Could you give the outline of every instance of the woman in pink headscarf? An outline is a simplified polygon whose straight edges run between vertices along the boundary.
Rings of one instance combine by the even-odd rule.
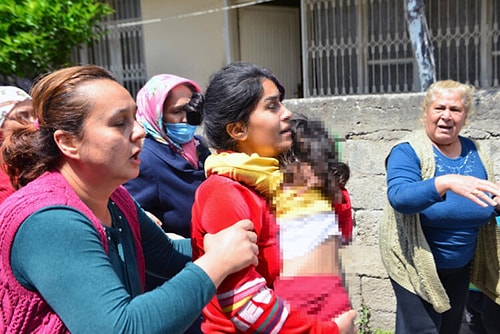
[[[195,135],[196,127],[187,123],[185,109],[190,107],[201,108],[203,101],[199,85],[194,81],[170,74],[160,74],[151,78],[137,94],[137,119],[143,125],[147,134],[141,156],[140,173],[138,177],[126,183],[125,186],[145,210],[153,214],[161,220],[163,229],[167,232],[173,233],[186,237],[190,237],[191,211],[195,191],[199,184],[205,179],[204,162],[210,152],[199,136]]]
[[[138,107],[137,120],[145,127],[146,137],[140,157],[141,161],[139,176],[123,184],[143,208],[160,219],[162,227],[165,232],[174,233],[186,238],[190,238],[191,216],[191,210],[195,191],[201,182],[205,180],[204,163],[210,152],[200,137],[194,134],[197,127],[187,123],[186,112],[190,108],[201,108],[204,100],[199,85],[194,81],[171,74],[162,74],[152,77],[138,93],[136,101]],[[147,273],[147,290],[153,289],[164,280],[156,277],[155,273]]]

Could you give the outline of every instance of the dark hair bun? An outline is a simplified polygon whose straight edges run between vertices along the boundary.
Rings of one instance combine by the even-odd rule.
[[[193,125],[200,125],[202,120],[202,115],[203,107],[205,100],[204,95],[198,92],[194,92],[192,96],[190,101],[184,106],[184,110],[186,111],[186,115],[187,123]]]

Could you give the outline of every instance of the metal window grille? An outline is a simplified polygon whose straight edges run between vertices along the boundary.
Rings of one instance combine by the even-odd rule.
[[[303,0],[302,7],[304,48],[303,52],[304,66],[304,96],[318,96],[356,94],[413,92],[420,89],[415,61],[407,30],[405,0]],[[496,0],[425,0],[427,22],[433,43],[437,79],[453,79],[483,88],[498,87],[500,76],[500,33],[499,29],[500,5]]]
[[[101,23],[101,27],[108,32],[97,40],[93,41],[91,45],[74,49],[73,56],[73,61],[80,64],[94,64],[102,66],[106,68],[112,72],[116,78],[131,94],[135,98],[137,91],[144,85],[147,80],[147,76],[143,42],[143,34],[142,25],[120,25],[142,17],[141,16],[140,2],[136,0],[108,0],[107,3],[116,11],[107,20]]]

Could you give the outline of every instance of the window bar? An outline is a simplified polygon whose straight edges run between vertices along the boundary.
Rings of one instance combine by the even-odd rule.
[[[467,78],[467,70],[462,68],[460,61],[460,51],[461,35],[462,35],[459,22],[460,14],[459,10],[461,5],[457,2],[462,0],[455,0],[455,14],[457,19],[456,21],[454,35],[455,39],[456,65],[457,79],[455,80],[461,81],[463,80],[460,74],[461,70],[465,72],[465,74],[463,77],[467,83],[468,76]],[[464,53],[468,54],[467,53],[467,40],[464,35]]]
[[[341,89],[341,94],[345,95],[347,91],[346,88],[346,72],[345,74],[346,66],[346,53],[347,55],[346,48],[349,46],[346,43],[343,18],[345,13],[342,6],[343,0],[340,0],[339,3],[340,23],[340,60],[341,64],[340,68],[341,72],[341,84],[340,91]],[[347,29],[347,33],[349,33],[349,29]]]
[[[446,34],[448,58],[450,55],[451,43],[451,39],[453,36],[451,32],[451,28],[449,24],[447,24],[446,27]],[[449,78],[451,74],[451,66],[450,61],[447,61],[447,70],[446,77],[448,77]],[[449,4],[450,5],[449,1],[447,1],[447,16],[445,17],[450,17],[451,13],[450,12]]]
[[[474,82],[474,86],[479,87],[480,85],[480,65],[479,61],[481,56],[480,39],[479,23],[481,18],[480,14],[480,10],[481,4],[478,3],[474,5],[475,11],[475,21],[473,26],[474,30],[472,31],[472,35],[474,42],[475,61]],[[481,5],[484,6],[485,4]]]
[[[499,77],[500,73],[499,62],[500,55],[499,44],[500,34],[499,27],[498,23],[500,19],[500,6],[497,1],[492,4],[496,7],[492,10],[493,14],[493,27],[491,36],[492,42],[492,50],[491,54],[492,64],[493,72],[492,70],[493,76],[492,83],[494,87],[499,87]]]
[[[324,2],[325,8],[324,13],[325,11],[325,20],[326,24],[325,26],[326,30],[325,43],[325,50],[324,50],[326,58],[327,74],[327,91],[326,93],[328,96],[332,95],[332,82],[336,82],[335,73],[331,68],[331,56],[332,46],[334,47],[335,42],[334,38],[330,39],[330,35],[329,22],[333,21],[333,17],[335,14],[335,0],[330,0],[332,1]],[[329,15],[329,4],[333,5],[332,6],[332,15]],[[335,62],[336,58],[334,55],[333,59]],[[334,32],[333,30],[333,35],[335,35]]]
[[[380,61],[379,70],[379,81],[380,83],[379,92],[382,93],[384,92],[383,81],[383,67],[382,63],[383,59],[383,52],[384,44],[382,30],[382,19],[381,15],[382,9],[382,0],[378,0],[378,8],[377,12],[378,16],[378,41],[379,45],[382,44],[379,48],[379,57]]]
[[[320,1],[322,2],[318,2],[318,31],[317,29],[318,34],[317,39],[318,53],[319,64],[320,70],[318,74],[319,74],[319,94],[320,96],[324,96],[324,74],[323,61],[324,63],[323,54],[323,43],[322,32],[324,25],[322,21],[323,14],[321,10],[322,4],[324,2]]]
[[[394,58],[398,58],[400,54],[400,47],[402,43],[402,40],[400,40],[398,32],[399,28],[403,26],[404,25],[399,25],[399,19],[398,19],[400,12],[399,14],[398,8],[402,8],[399,6],[395,6],[393,7],[394,13],[394,18],[395,16],[394,25],[395,29],[394,30],[394,37],[393,39],[394,43],[393,48],[394,46]],[[396,92],[400,92],[401,85],[400,82],[401,78],[400,77],[400,65],[396,64],[395,69],[395,73],[396,73],[395,77],[396,79],[394,85],[395,83],[395,90]],[[407,65],[402,65],[405,66]]]
[[[311,32],[310,46],[309,50],[312,69],[311,87],[312,91],[312,96],[317,96],[319,92],[318,89],[318,72],[319,68],[318,68],[317,45],[317,35],[318,35],[317,31],[318,27],[317,22],[318,18],[318,14],[316,11],[316,4],[311,2],[310,1],[310,6],[311,18],[310,22]]]
[[[371,49],[369,53],[370,54],[372,59],[375,60],[376,51],[375,36],[374,17],[373,19],[374,11],[374,0],[370,0],[370,14],[371,12],[370,18],[371,26],[370,45],[370,49]],[[376,93],[376,86],[375,73],[376,69],[372,63],[370,66],[370,71],[372,74],[371,81],[372,79],[372,93]]]
[[[348,91],[349,95],[354,93],[354,81],[353,50],[354,52],[356,47],[353,42],[352,35],[351,31],[354,26],[352,22],[352,13],[355,13],[355,5],[354,1],[348,0],[347,5],[346,13],[347,21],[346,27],[348,27],[347,29],[348,37],[347,41],[348,45],[348,52],[349,74],[347,78],[349,90]]]
[[[387,92],[393,92],[393,89],[391,81],[392,74],[391,53],[393,44],[391,37],[391,24],[392,20],[390,20],[390,11],[391,7],[389,3],[387,3],[391,0],[385,0],[386,14],[386,28],[385,26],[386,32],[386,39],[384,42],[387,51],[386,56],[387,78]]]

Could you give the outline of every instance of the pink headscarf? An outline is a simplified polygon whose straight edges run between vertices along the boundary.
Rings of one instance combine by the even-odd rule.
[[[164,103],[169,92],[175,87],[182,84],[189,84],[194,87],[197,92],[201,92],[199,85],[194,81],[171,74],[161,74],[154,76],[142,87],[137,94],[136,102],[138,107],[137,115],[137,119],[143,126],[146,132],[152,136],[155,140],[167,144],[171,142],[168,139],[162,124],[163,112]]]

